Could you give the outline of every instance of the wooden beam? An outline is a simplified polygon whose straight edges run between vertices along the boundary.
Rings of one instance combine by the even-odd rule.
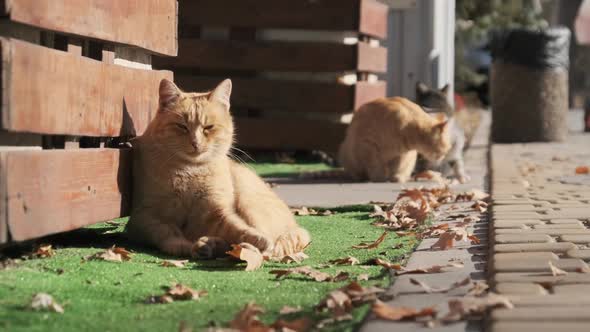
[[[323,72],[348,71],[386,72],[387,66],[387,50],[382,47],[372,47],[362,41],[356,45],[348,45],[336,43],[294,42],[263,42],[181,39],[178,58],[166,58],[156,57],[153,62],[154,68],[178,69],[195,68],[217,70],[254,70],[297,71],[319,71]]]
[[[20,151],[0,152],[1,187],[0,196],[4,198],[5,207],[1,210],[8,225],[12,241],[21,241],[59,232],[67,231],[94,223],[127,215],[129,211],[131,187],[131,151],[112,149],[80,149],[72,150]]]
[[[173,56],[177,54],[177,0],[88,0],[84,1],[76,0],[0,0],[0,9],[4,8],[11,20],[33,26],[58,32],[93,38],[140,47],[151,51],[160,54]]]
[[[385,82],[370,83],[366,82],[360,82],[355,85],[349,86],[337,83],[330,83],[307,81],[287,81],[251,78],[232,78],[233,88],[231,99],[232,107],[245,108],[280,110],[301,113],[347,113],[357,108],[362,104],[371,100],[385,96]],[[185,91],[202,92],[211,90],[226,77],[202,77],[186,75],[175,75],[175,82]]]
[[[129,68],[113,65],[12,39],[0,39],[0,45],[2,56],[2,127],[9,131],[79,136],[106,136],[111,137],[141,134],[157,110],[159,81],[163,78],[172,79],[172,73],[168,71],[155,71]]]
[[[387,33],[387,7],[376,0],[320,0],[308,1],[274,0],[180,0],[180,17],[181,31],[186,26],[202,25],[207,26],[222,26],[286,29],[330,30],[353,31],[379,38],[385,38]]]
[[[236,118],[237,145],[248,148],[267,149],[289,149],[322,150],[330,152],[335,152],[344,138],[347,124],[329,122],[325,121],[287,118],[263,119]]]

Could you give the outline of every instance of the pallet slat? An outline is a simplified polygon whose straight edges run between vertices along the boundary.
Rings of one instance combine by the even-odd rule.
[[[155,71],[129,68],[105,63],[12,39],[0,39],[2,58],[2,127],[10,131],[88,136],[123,136],[141,134],[157,110],[159,81],[163,78],[173,79],[170,71]]]
[[[94,223],[127,215],[129,211],[131,175],[131,151],[112,149],[82,149],[78,150],[57,150],[0,152],[2,191],[1,196],[5,197],[5,207],[6,221],[13,241],[21,241],[59,232],[66,231]]]
[[[140,47],[159,54],[172,56],[176,55],[178,50],[177,39],[177,0],[88,0],[84,1],[76,0],[0,0],[0,8],[13,21],[63,33],[71,34]]]
[[[180,25],[225,26],[286,29],[337,30],[357,31],[363,34],[380,38],[385,38],[387,34],[387,23],[388,7],[376,0],[327,0],[305,1],[280,0],[180,0]]]
[[[294,112],[301,112],[308,113],[312,112],[325,113],[347,113],[357,108],[364,103],[376,98],[385,97],[385,82],[370,83],[366,82],[359,82],[355,85],[349,86],[336,83],[328,83],[308,81],[284,81],[278,80],[233,78],[232,102],[232,107],[260,109],[273,109]],[[210,90],[216,86],[224,77],[201,77],[189,75],[175,75],[176,83],[183,89],[187,91],[202,92]]]
[[[283,121],[279,121],[275,119],[266,119],[236,118],[237,145],[241,147],[263,149],[298,149],[313,150],[336,151],[344,137],[347,126],[346,124],[315,120],[311,120],[287,118]]]
[[[356,45],[349,45],[334,43],[304,42],[265,42],[229,41],[190,39],[181,39],[179,55],[175,58],[155,58],[153,64],[156,68],[177,69],[194,68],[216,70],[239,70],[298,71],[334,72],[345,71],[386,72],[387,68],[387,49],[380,47],[372,47],[362,41]]]

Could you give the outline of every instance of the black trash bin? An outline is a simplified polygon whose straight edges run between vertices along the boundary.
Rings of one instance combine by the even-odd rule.
[[[493,61],[490,82],[490,89],[492,113],[492,141],[505,143],[543,141],[563,141],[567,138],[568,83],[570,30],[562,27],[539,30],[514,29],[496,32],[492,34],[491,44]]]

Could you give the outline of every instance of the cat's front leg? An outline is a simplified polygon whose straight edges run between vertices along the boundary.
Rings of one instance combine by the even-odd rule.
[[[244,219],[234,212],[229,209],[223,210],[219,209],[216,218],[217,221],[213,229],[208,233],[224,239],[231,244],[236,244],[244,242],[250,243],[256,247],[262,252],[273,249],[273,241],[258,230],[248,225]]]
[[[185,238],[181,230],[174,224],[166,223],[155,217],[147,213],[133,214],[127,228],[127,235],[133,240],[153,245],[163,252],[170,255],[176,256],[187,257],[191,255],[192,246],[192,242]]]
[[[192,257],[199,259],[210,259],[224,256],[226,252],[231,249],[229,244],[223,238],[211,236],[204,236],[199,238],[192,248]]]
[[[470,176],[466,174],[464,167],[464,163],[462,159],[458,159],[450,162],[451,167],[452,166],[454,173],[455,177],[459,180],[460,183],[466,183],[470,181],[471,180]]]

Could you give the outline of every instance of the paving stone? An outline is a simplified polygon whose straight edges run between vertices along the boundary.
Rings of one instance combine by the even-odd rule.
[[[590,305],[590,294],[586,293],[581,293],[574,297],[570,295],[564,294],[533,295],[519,294],[504,294],[516,307],[555,307],[553,306],[567,307],[586,306]]]
[[[494,212],[493,215],[494,219],[540,219],[546,216],[544,215],[533,212]],[[559,216],[555,217],[559,219]]]
[[[491,314],[491,319],[495,321],[553,321],[579,321],[590,322],[590,306],[586,306],[582,307],[570,307],[566,308],[558,307],[551,308],[547,307],[533,308],[520,308],[506,309],[502,308],[493,310]],[[590,329],[588,325],[586,329]]]
[[[577,244],[589,244],[590,242],[590,234],[586,235],[576,234],[578,235],[563,235],[558,238],[562,242],[571,242]]]
[[[549,224],[545,224],[535,225],[534,224],[533,229],[586,229],[582,223],[578,221],[578,223],[567,223]]]
[[[570,250],[577,248],[573,243],[561,242],[558,243],[554,242],[547,243],[527,243],[505,244],[496,244],[494,247],[494,252],[500,253],[519,252],[545,252],[547,251],[557,253],[564,253]]]
[[[560,229],[523,229],[507,228],[502,229],[495,229],[493,234],[544,234],[552,236],[571,235],[590,235],[590,229],[583,228],[583,229],[562,228]]]
[[[508,212],[517,211],[544,211],[548,208],[536,207],[531,204],[527,204],[525,205],[500,205],[498,206],[494,205],[493,207],[493,211],[496,212],[501,212],[510,211]]]
[[[583,271],[590,271],[589,267],[583,260],[575,258],[567,258],[555,260],[556,259],[547,259],[531,258],[526,260],[520,259],[507,259],[498,261],[494,261],[493,268],[495,272],[551,272],[549,264],[550,260],[554,266],[562,270],[570,272]]]
[[[536,219],[520,219],[515,220],[511,219],[495,219],[492,223],[495,229],[496,228],[521,228],[524,226],[529,226],[543,224],[542,220]]]
[[[586,294],[590,294],[590,285],[588,284],[572,284],[570,285],[556,285],[552,288],[552,292],[555,294],[567,294],[571,295]]]
[[[499,283],[505,282],[520,283],[537,283],[545,285],[570,284],[590,284],[590,273],[572,272],[565,275],[553,276],[552,274],[544,272],[501,272],[494,274],[493,278],[494,282]]]
[[[531,283],[499,283],[495,285],[495,292],[502,294],[509,294],[530,295],[545,295],[549,292],[539,284]]]
[[[550,218],[589,218],[590,216],[590,209],[589,207],[585,207],[583,208],[570,208],[564,209],[557,211],[549,211],[546,215]]]
[[[526,252],[504,253],[495,253],[492,258],[492,262],[495,264],[519,261],[533,260],[542,261],[556,261],[560,259],[554,252],[546,251],[548,252]]]
[[[495,236],[495,242],[500,244],[519,243],[544,243],[551,242],[552,238],[545,234],[500,234]]]
[[[499,322],[494,322],[490,325],[489,332],[554,332],[558,331],[569,332],[588,332],[588,322],[526,322],[504,321],[497,321]]]
[[[579,224],[583,225],[581,221],[578,219],[552,219],[547,222],[550,224]]]
[[[584,260],[584,261],[589,262],[590,260],[590,249],[579,249],[575,248],[570,250],[566,252],[566,257],[572,258],[576,258]]]

